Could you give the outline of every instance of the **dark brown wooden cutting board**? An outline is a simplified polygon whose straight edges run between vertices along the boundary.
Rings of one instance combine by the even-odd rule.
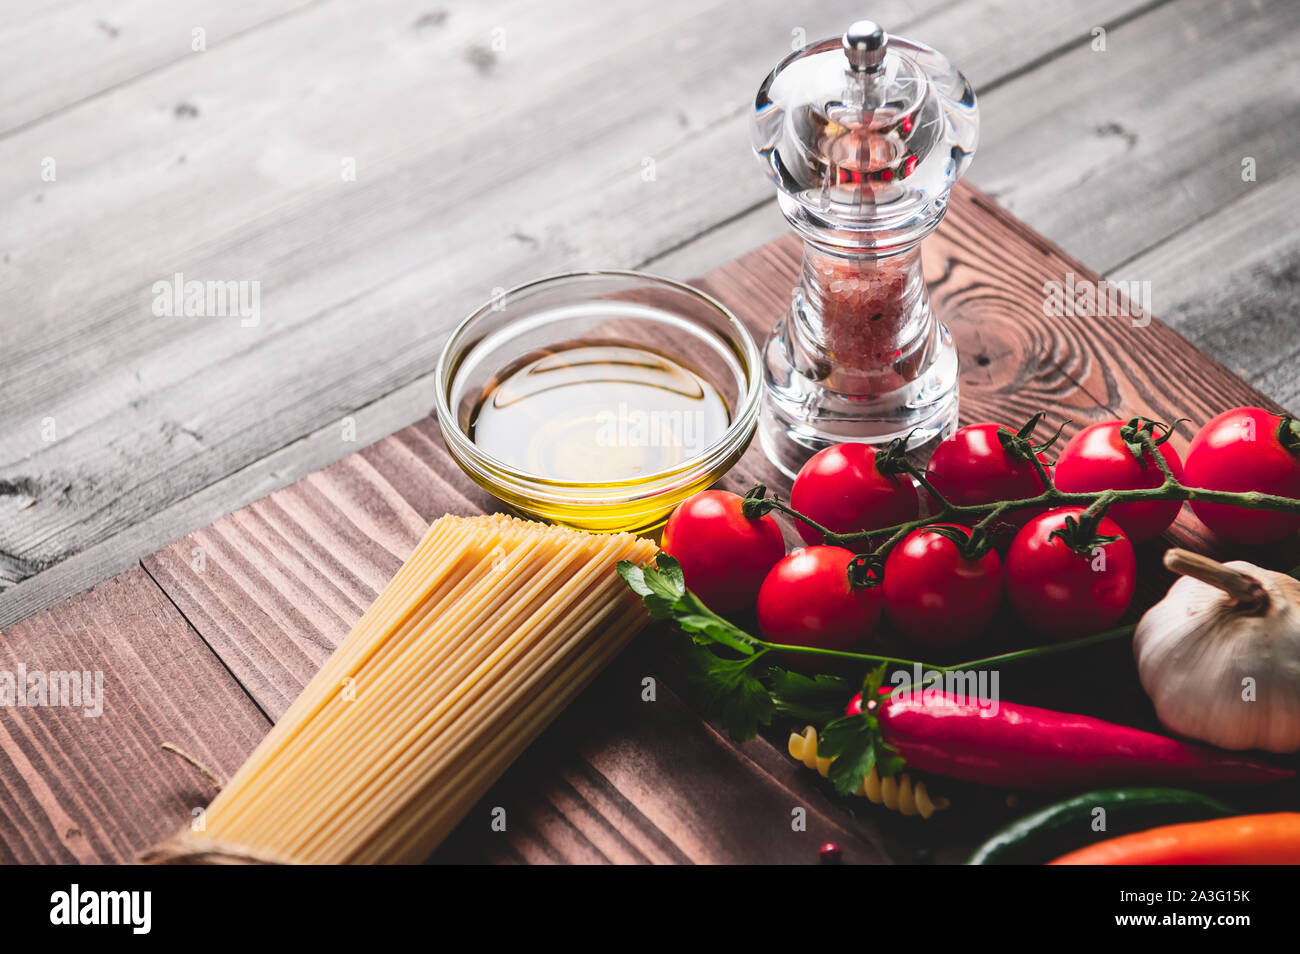
[[[0,669],[104,669],[106,707],[97,720],[69,710],[28,708],[0,712],[0,861],[120,861],[185,823],[212,793],[203,774],[159,746],[170,741],[227,777],[282,712],[414,547],[431,519],[445,512],[472,513],[494,505],[446,456],[435,421],[427,418],[142,559],[141,566],[8,629],[0,640]],[[810,863],[824,840],[840,843],[848,863],[953,860],[1023,805],[1011,794],[935,782],[957,804],[928,823],[834,796],[819,778],[785,755],[780,732],[738,746],[696,715],[674,690],[659,630],[651,630],[587,691],[468,816],[434,861]],[[962,354],[962,421],[1021,422],[1039,409],[1075,424],[1136,414],[1201,422],[1229,406],[1271,402],[1156,320],[1138,328],[1128,317],[1044,317],[1045,282],[1097,277],[964,183],[941,230],[923,247],[935,307],[950,325]],[[1003,697],[1150,719],[1123,646],[1090,657],[1028,672]],[[787,304],[797,271],[799,246],[791,238],[767,245],[705,276],[698,284],[731,306],[760,339]],[[723,483],[738,491],[760,482],[786,489],[755,445]],[[1187,511],[1172,534],[1180,543],[1213,552],[1214,542]],[[507,808],[508,831],[489,831],[489,809]],[[642,679],[657,678],[657,701],[642,702]],[[1194,426],[1183,424],[1174,445],[1184,451]],[[1160,591],[1160,577],[1148,573],[1144,599]],[[790,824],[797,808],[807,812],[806,831]]]

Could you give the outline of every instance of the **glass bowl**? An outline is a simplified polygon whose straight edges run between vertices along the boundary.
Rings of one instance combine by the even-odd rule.
[[[522,515],[598,532],[645,531],[661,525],[678,502],[715,482],[743,455],[755,431],[760,402],[760,356],[753,339],[736,317],[719,302],[690,286],[664,278],[631,271],[597,270],[559,274],[524,284],[498,295],[467,317],[450,336],[436,367],[436,412],[449,454],[475,482]],[[680,459],[645,473],[585,474],[583,461],[602,465],[641,451],[635,446],[584,447],[565,457],[570,471],[561,478],[536,473],[485,451],[473,437],[484,400],[515,367],[575,348],[575,343],[613,353],[616,349],[641,348],[691,372],[725,404],[726,422],[692,446],[674,445]],[[646,438],[655,428],[623,426],[607,430],[624,446]],[[627,413],[643,425],[646,413],[633,406]],[[628,365],[601,365],[619,372]]]

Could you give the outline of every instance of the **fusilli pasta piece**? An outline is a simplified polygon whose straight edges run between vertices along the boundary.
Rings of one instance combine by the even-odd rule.
[[[905,772],[900,772],[897,776],[881,778],[874,767],[854,794],[907,816],[919,815],[927,819],[950,805],[946,798],[931,795],[924,781],[914,780]],[[788,750],[791,756],[809,768],[817,770],[823,777],[827,777],[832,759],[819,757],[817,753],[818,733],[814,727],[808,725],[802,733],[791,732],[788,743]]]

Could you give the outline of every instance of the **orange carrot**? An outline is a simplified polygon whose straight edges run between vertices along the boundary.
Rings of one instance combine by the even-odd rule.
[[[1058,865],[1235,864],[1300,864],[1300,813],[1281,812],[1268,814],[1247,815],[1160,827],[1100,842],[1059,857],[1049,864]]]

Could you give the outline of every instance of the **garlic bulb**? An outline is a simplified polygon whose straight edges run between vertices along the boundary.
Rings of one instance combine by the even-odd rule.
[[[1176,548],[1165,554],[1165,565],[1181,575],[1164,598],[1145,613],[1136,628],[1133,647],[1141,682],[1163,724],[1173,731],[1229,750],[1259,749],[1280,753],[1300,751],[1300,580],[1241,561],[1222,563]]]

